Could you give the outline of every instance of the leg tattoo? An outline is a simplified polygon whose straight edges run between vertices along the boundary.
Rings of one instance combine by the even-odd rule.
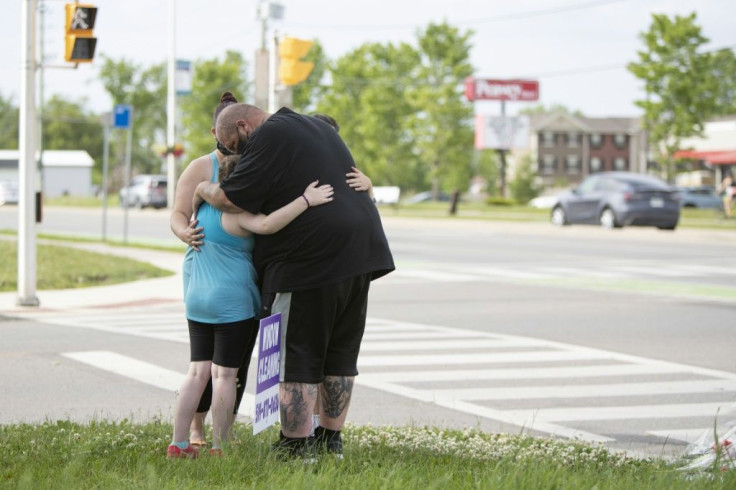
[[[332,418],[338,418],[346,409],[349,404],[354,382],[354,377],[345,377],[327,376],[323,382],[322,387],[322,401],[324,410],[327,415]]]
[[[317,392],[317,386],[312,384],[294,383],[281,383],[281,390],[280,410],[281,422],[285,431],[292,432],[303,426],[309,421],[310,425],[312,413],[307,400],[315,400]]]

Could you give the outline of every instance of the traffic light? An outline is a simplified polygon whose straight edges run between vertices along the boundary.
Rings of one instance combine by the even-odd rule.
[[[306,55],[314,41],[303,40],[291,37],[285,37],[279,42],[278,51],[280,59],[279,70],[279,76],[281,83],[288,86],[295,85],[305,80],[313,69],[314,63],[299,60]]]
[[[97,39],[93,35],[92,31],[95,23],[97,11],[97,7],[87,4],[69,3],[65,5],[66,12],[65,61],[77,63],[92,62],[94,57]]]

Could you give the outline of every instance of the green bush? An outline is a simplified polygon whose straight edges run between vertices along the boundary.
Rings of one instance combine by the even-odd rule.
[[[509,198],[497,196],[491,196],[485,199],[486,205],[493,206],[512,206],[517,205],[516,200]]]

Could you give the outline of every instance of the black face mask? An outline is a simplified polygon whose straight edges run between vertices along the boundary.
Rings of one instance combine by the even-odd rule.
[[[239,139],[238,145],[237,152],[242,155],[245,151],[250,138],[249,136],[242,140]]]
[[[216,140],[217,146],[216,144],[217,150],[219,150],[223,155],[227,156],[234,155],[234,153],[227,148],[218,140]]]

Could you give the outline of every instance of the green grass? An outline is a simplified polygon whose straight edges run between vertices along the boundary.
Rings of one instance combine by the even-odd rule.
[[[43,206],[78,207],[102,207],[102,197],[92,196],[60,196],[55,198],[43,197]],[[119,195],[115,193],[107,196],[107,207],[119,207],[120,205]]]
[[[169,276],[172,272],[141,262],[126,258],[106,255],[62,246],[38,244],[37,249],[37,288],[43,290],[77,288],[115,284],[150,278]],[[17,290],[17,245],[16,241],[0,240],[0,292]]]
[[[350,489],[467,489],[664,489],[683,488],[724,489],[736,487],[736,471],[705,473],[693,477],[677,470],[676,466],[657,459],[635,459],[612,453],[603,448],[575,442],[534,438],[523,435],[486,434],[475,430],[450,431],[428,428],[347,427],[344,431],[345,459],[341,462],[325,456],[313,465],[304,465],[301,461],[279,462],[270,451],[270,444],[276,439],[277,427],[253,437],[251,425],[236,424],[234,440],[220,459],[205,453],[198,460],[166,460],[164,451],[170,440],[171,426],[163,423],[134,424],[124,420],[119,423],[99,421],[84,425],[60,421],[36,425],[20,424],[0,426],[0,488],[150,488],[154,489],[207,488]]]

